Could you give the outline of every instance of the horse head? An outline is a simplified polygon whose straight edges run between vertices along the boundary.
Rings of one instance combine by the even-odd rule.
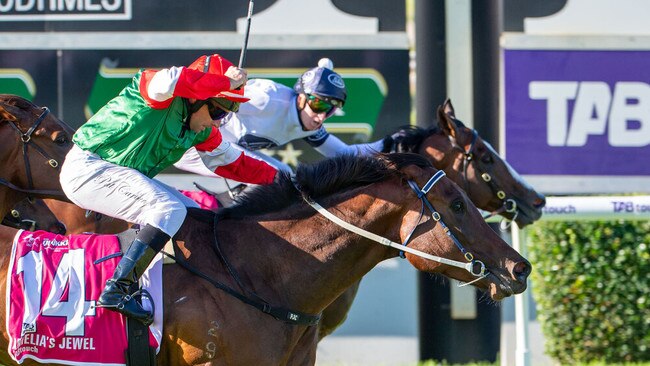
[[[356,263],[357,268],[395,256],[397,251],[390,249],[381,249],[378,243],[403,251],[414,267],[422,271],[442,274],[489,291],[491,297],[496,300],[525,291],[527,284],[526,280],[531,270],[530,263],[505,242],[488,226],[476,207],[461,188],[446,177],[444,172],[433,167],[427,159],[417,154],[396,153],[369,157],[329,159],[316,165],[312,171],[299,168],[296,174],[297,185],[307,203],[332,222],[350,231],[353,237],[360,236],[372,241],[367,248],[358,249],[360,261]],[[325,194],[314,187],[320,186],[328,187],[326,192],[342,192],[335,194]],[[341,222],[341,214],[350,218],[354,224]],[[323,204],[319,205],[313,199]]]
[[[30,231],[43,230],[62,235],[66,233],[66,227],[54,214],[48,207],[42,199],[35,199],[25,198],[13,207],[9,214],[6,215],[2,221],[3,225]]]
[[[59,170],[65,156],[72,146],[71,140],[74,130],[52,114],[47,107],[39,107],[27,100],[19,96],[2,94],[0,98],[0,137],[4,142],[0,148],[0,158],[4,162],[0,174],[0,182],[4,198],[3,203],[3,208],[0,212],[3,217],[15,203],[26,197],[49,197],[67,200],[61,188],[59,181]]]
[[[452,102],[448,99],[437,110],[437,124],[425,130],[415,127],[405,127],[400,130],[395,147],[396,151],[415,152],[427,157],[436,168],[444,170],[449,177],[468,193],[470,198],[478,208],[492,213],[491,215],[499,214],[508,219],[516,221],[521,228],[541,218],[542,209],[545,204],[545,197],[533,189],[495,150],[487,141],[483,140],[476,130],[468,128],[456,117]]]
[[[401,153],[390,157],[393,162],[398,161],[397,166],[406,184],[401,184],[401,201],[406,211],[402,215],[399,238],[406,246],[404,255],[416,269],[427,272],[439,273],[488,291],[492,299],[499,300],[505,297],[522,292],[526,289],[528,276],[531,270],[531,264],[497,235],[485,222],[480,213],[464,191],[441,171],[429,166],[418,164],[403,165]],[[389,191],[399,192],[395,188]]]

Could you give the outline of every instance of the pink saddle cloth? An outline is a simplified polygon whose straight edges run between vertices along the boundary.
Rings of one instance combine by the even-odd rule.
[[[7,279],[7,330],[10,336],[8,351],[13,360],[20,364],[27,358],[46,363],[61,363],[69,365],[95,365],[100,364],[125,365],[124,352],[127,348],[126,319],[119,313],[96,307],[96,302],[106,281],[110,278],[121,257],[121,251],[118,239],[113,235],[84,234],[64,236],[42,231],[33,232],[19,231],[14,240]],[[150,288],[143,284],[152,294],[156,308],[155,323],[150,327],[149,344],[159,350],[162,326],[161,260],[157,260],[143,277],[146,283],[158,283],[157,288]],[[144,302],[143,306],[151,307],[151,302]]]
[[[190,198],[199,204],[200,208],[209,210],[216,211],[218,207],[218,202],[216,198],[212,195],[203,191],[195,191],[179,190],[182,194]]]

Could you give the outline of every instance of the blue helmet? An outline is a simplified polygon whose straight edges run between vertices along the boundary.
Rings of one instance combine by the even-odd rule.
[[[344,82],[340,75],[329,68],[323,67],[315,67],[303,73],[294,86],[294,90],[298,93],[303,93],[316,96],[329,102],[333,105],[339,108],[343,106],[346,100],[347,92]]]

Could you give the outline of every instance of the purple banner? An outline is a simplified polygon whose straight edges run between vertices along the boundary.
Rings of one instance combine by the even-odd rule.
[[[507,160],[520,174],[531,175],[620,176],[650,176],[650,165],[646,162],[650,154],[650,64],[650,51],[592,51],[504,50],[505,120],[505,143]]]

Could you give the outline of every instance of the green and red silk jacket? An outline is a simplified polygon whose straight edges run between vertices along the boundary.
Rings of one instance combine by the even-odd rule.
[[[188,116],[187,106],[182,98],[192,98],[203,100],[213,96],[222,91],[230,89],[230,80],[225,76],[205,73],[183,67],[173,67],[168,69],[158,70],[140,70],[134,77],[131,83],[121,91],[119,95],[110,101],[77,130],[73,138],[74,143],[82,149],[98,154],[101,158],[115,164],[135,169],[152,178],[166,168],[177,162],[188,149],[195,146],[207,166],[220,176],[246,183],[267,184],[272,182],[276,173],[276,169],[265,162],[250,157],[231,147],[228,142],[223,141],[219,129],[213,126],[197,134],[183,125]],[[201,152],[215,153],[220,158],[207,162]]]

